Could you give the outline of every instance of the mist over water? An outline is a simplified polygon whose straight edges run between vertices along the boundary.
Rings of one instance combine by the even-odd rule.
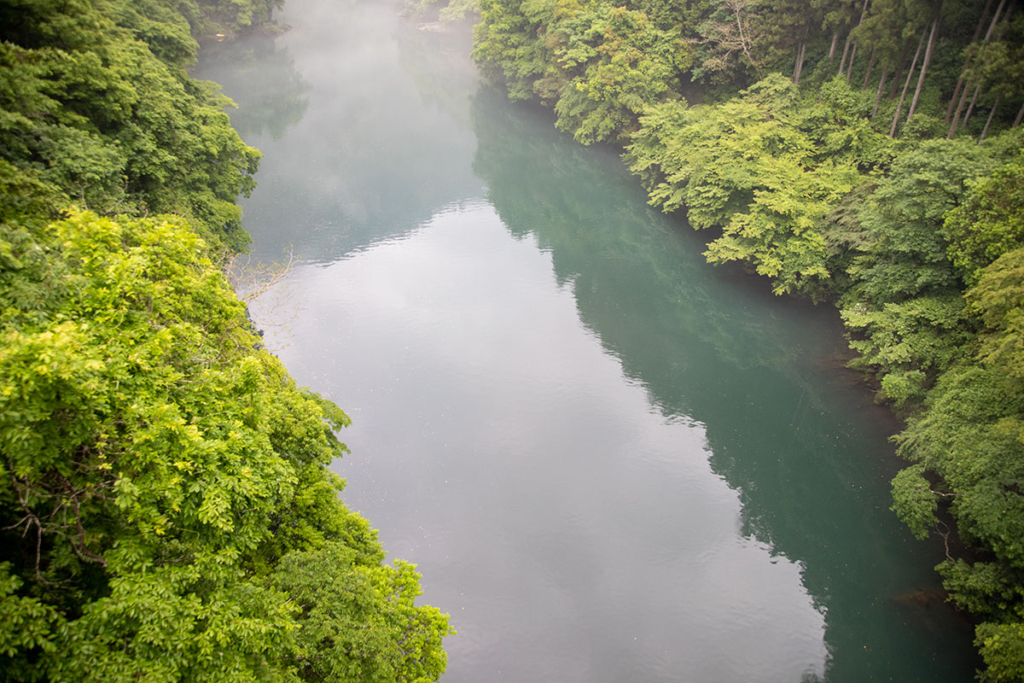
[[[297,379],[342,406],[354,421],[342,437],[353,451],[334,467],[350,483],[343,497],[377,527],[390,556],[413,561],[424,575],[425,600],[450,613],[458,634],[447,641],[450,663],[444,681],[766,681],[969,681],[974,671],[971,631],[941,601],[932,567],[942,558],[941,544],[915,542],[890,511],[888,483],[897,466],[886,438],[895,427],[838,361],[844,346],[834,311],[771,297],[765,283],[703,263],[701,235],[647,207],[643,192],[611,150],[583,148],[556,132],[546,111],[509,102],[477,79],[467,34],[420,31],[393,3],[349,0],[287,0],[285,34],[215,46],[204,52],[197,76],[219,81],[240,107],[231,114],[244,139],[264,151],[256,192],[243,206],[256,262],[298,258],[283,280],[251,305],[268,343]]]

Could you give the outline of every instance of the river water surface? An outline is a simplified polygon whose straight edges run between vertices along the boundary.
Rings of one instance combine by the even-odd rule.
[[[556,132],[546,111],[509,103],[501,93],[481,84],[470,60],[468,35],[419,30],[387,1],[289,0],[283,17],[291,31],[207,48],[196,75],[218,81],[239,106],[231,115],[246,141],[264,151],[257,191],[243,204],[254,265],[294,260],[285,276],[251,304],[268,343],[299,381],[338,403],[354,420],[342,437],[353,451],[334,466],[349,482],[344,498],[375,525],[389,554],[419,564],[427,601],[450,613],[458,635],[448,638],[448,682],[637,682],[968,681],[974,670],[970,628],[942,603],[932,566],[942,558],[941,542],[916,543],[890,512],[888,481],[898,466],[886,438],[896,427],[840,362],[844,347],[834,311],[771,297],[765,282],[704,264],[700,234],[648,208],[642,191],[612,150],[582,148]]]

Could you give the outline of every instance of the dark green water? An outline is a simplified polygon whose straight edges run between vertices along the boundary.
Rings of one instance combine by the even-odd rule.
[[[256,263],[297,258],[284,280],[251,305],[270,345],[299,380],[345,407],[355,423],[343,436],[353,452],[335,467],[350,482],[344,498],[374,523],[391,555],[417,563],[424,576],[425,600],[449,612],[460,634],[449,639],[449,682],[603,682],[968,681],[974,669],[970,629],[936,597],[941,543],[916,543],[889,511],[888,482],[897,466],[886,438],[896,427],[842,364],[843,342],[834,311],[771,297],[764,282],[704,264],[700,235],[646,207],[642,192],[612,151],[579,147],[554,131],[548,113],[516,105],[478,83],[465,35],[424,32],[397,16],[391,3],[349,0],[289,0],[285,17],[291,32],[207,49],[197,75],[219,81],[239,105],[232,117],[248,142],[264,151],[258,190],[244,205]]]

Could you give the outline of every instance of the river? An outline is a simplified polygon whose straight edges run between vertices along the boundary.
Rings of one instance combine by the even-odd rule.
[[[250,306],[267,342],[298,380],[342,406],[354,422],[341,436],[353,452],[333,466],[349,482],[343,498],[377,527],[389,556],[415,562],[423,574],[424,600],[449,613],[459,634],[448,639],[448,682],[754,682],[969,681],[975,667],[971,628],[943,603],[932,567],[943,558],[942,542],[917,543],[890,511],[889,480],[899,466],[887,438],[897,427],[842,362],[845,348],[835,310],[771,296],[766,281],[704,264],[702,236],[647,206],[643,192],[612,150],[584,148],[554,130],[549,112],[515,104],[477,78],[466,33],[419,30],[389,2],[366,0],[288,0],[283,18],[292,28],[276,37],[252,38],[205,48],[196,76],[218,81],[239,106],[230,115],[245,140],[265,152],[253,197],[243,202],[256,283],[260,265],[293,262]]]

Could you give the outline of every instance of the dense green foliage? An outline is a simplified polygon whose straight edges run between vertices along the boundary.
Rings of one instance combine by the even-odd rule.
[[[408,11],[417,16],[422,16],[431,11],[437,11],[440,21],[454,21],[477,15],[480,9],[479,0],[452,0],[445,2],[438,0],[406,0],[406,6]]]
[[[235,198],[251,191],[260,152],[243,144],[233,130],[223,108],[228,102],[212,84],[189,79],[183,69],[194,61],[197,47],[182,16],[163,25],[140,17],[129,2],[100,11],[87,1],[64,2],[0,2],[4,41],[0,46],[0,112],[0,155],[21,173],[52,187],[68,200],[101,213],[119,212],[134,215],[169,212],[185,216],[212,244],[237,247],[246,243]]]
[[[641,176],[649,188],[652,202],[669,211],[684,207],[694,228],[722,227],[723,235],[712,242],[706,255],[711,262],[742,261],[752,263],[758,272],[773,278],[776,293],[798,291],[821,292],[822,280],[829,279],[827,244],[817,226],[858,181],[856,153],[874,153],[879,143],[869,129],[836,141],[836,131],[843,123],[842,83],[823,89],[824,100],[806,108],[797,108],[797,88],[785,78],[774,74],[743,92],[742,96],[718,107],[689,109],[677,102],[649,108],[627,156],[632,170]]]
[[[272,20],[273,11],[284,6],[284,0],[182,0],[178,5],[177,10],[187,18],[195,33],[203,36],[214,34],[228,35],[249,33],[255,30],[266,30],[273,27]]]
[[[374,531],[338,499],[343,484],[326,466],[346,450],[334,433],[349,423],[342,410],[296,384],[261,343],[217,263],[226,250],[244,243],[235,198],[252,189],[258,152],[243,144],[220,109],[227,103],[211,84],[191,80],[184,70],[195,58],[196,44],[179,8],[222,19],[227,4],[252,13],[230,16],[237,26],[265,18],[260,3],[92,2],[5,2],[0,70],[0,461],[0,680],[153,681],[344,680],[348,681],[435,681],[446,667],[442,638],[450,632],[447,617],[434,608],[415,605],[419,577],[408,563],[388,566]]]
[[[879,396],[909,421],[898,448],[913,464],[894,480],[894,509],[918,536],[949,533],[941,519],[949,511],[970,551],[939,566],[954,602],[980,618],[977,634],[988,680],[1024,680],[1024,378],[1020,341],[1024,336],[1024,139],[1019,128],[1024,112],[1021,72],[1024,17],[1012,0],[955,2],[920,0],[813,0],[809,3],[742,0],[481,0],[481,19],[475,30],[475,58],[516,99],[535,99],[553,108],[557,125],[583,143],[608,142],[624,145],[626,161],[648,189],[652,205],[684,213],[692,227],[712,232],[705,256],[713,263],[736,261],[771,279],[773,291],[837,301],[857,355],[854,365],[876,375]]]

